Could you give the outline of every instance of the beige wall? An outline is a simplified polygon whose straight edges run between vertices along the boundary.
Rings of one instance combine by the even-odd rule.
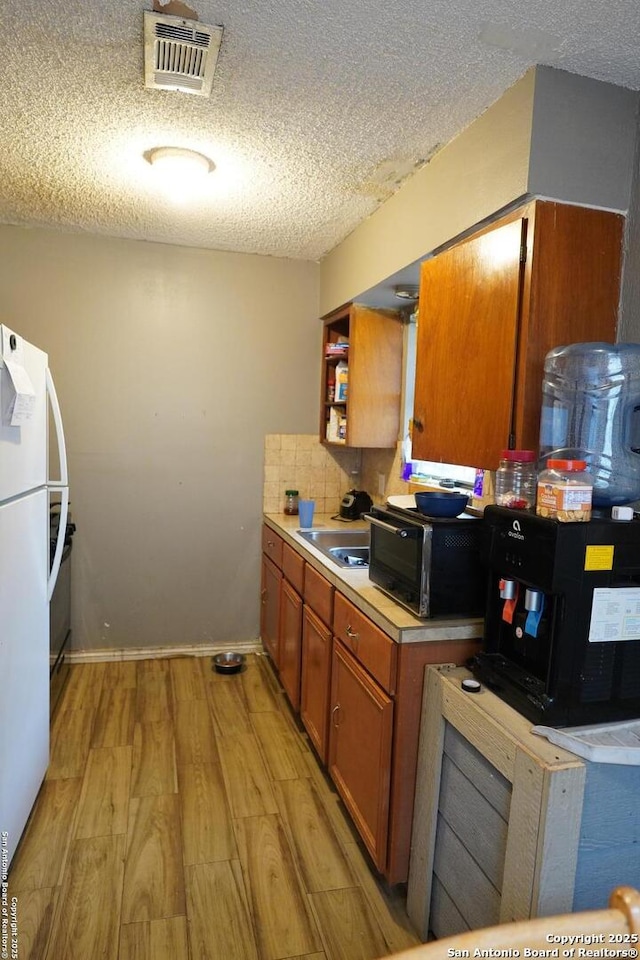
[[[639,93],[544,66],[531,69],[463,132],[436,154],[432,161],[404,184],[399,191],[329,254],[321,264],[321,315],[365,292],[507,206],[532,195],[627,212],[630,202]]]
[[[352,299],[418,259],[525,193],[527,185],[536,72],[530,71],[477,120],[436,154],[429,164],[410,178],[401,189],[329,254],[321,263],[321,315]]]
[[[316,431],[321,333],[318,321],[318,267],[311,263],[0,226],[1,320],[49,353],[66,425],[73,514],[78,526],[73,559],[75,648],[115,648],[239,642],[258,638],[260,520],[262,511],[264,434]]]

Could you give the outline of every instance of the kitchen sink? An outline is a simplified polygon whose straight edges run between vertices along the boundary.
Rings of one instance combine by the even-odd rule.
[[[334,547],[328,548],[328,552],[335,561],[344,566],[368,566],[369,562],[369,546],[364,547]]]
[[[312,530],[306,531],[302,530],[298,532],[302,538],[313,545],[326,556],[341,567],[367,567],[369,560],[369,530]]]

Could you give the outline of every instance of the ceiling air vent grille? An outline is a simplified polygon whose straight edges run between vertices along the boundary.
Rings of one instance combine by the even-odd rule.
[[[210,27],[195,21],[185,20],[179,17],[156,14],[144,11],[145,62],[145,86],[154,89],[172,90],[204,96],[210,96],[215,69],[223,31],[222,27]]]

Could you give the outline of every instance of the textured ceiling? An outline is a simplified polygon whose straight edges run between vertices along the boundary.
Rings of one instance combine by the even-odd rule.
[[[151,0],[69,0],[65,5],[38,0],[3,0],[0,45],[3,78],[0,87],[0,221],[211,248],[319,260],[392,194],[397,185],[490,105],[535,62],[636,89],[640,89],[640,4],[635,0],[398,0],[194,0],[190,7],[201,22],[225,27],[211,99],[143,87],[143,9],[151,9]],[[218,165],[198,201],[179,208],[161,196],[143,152],[161,145],[187,146],[209,155]],[[157,0],[157,9],[173,12]]]

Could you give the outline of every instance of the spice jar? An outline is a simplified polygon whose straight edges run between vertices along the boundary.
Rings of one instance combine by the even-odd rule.
[[[583,460],[548,459],[545,471],[540,474],[538,479],[536,513],[540,516],[564,522],[584,522],[591,520],[593,483],[593,477],[586,471],[587,463]]]
[[[299,510],[298,505],[299,490],[285,490],[284,514],[286,515],[293,516],[298,515]]]
[[[536,481],[537,477],[536,464],[537,457],[535,452],[531,450],[503,450],[495,478],[495,504],[506,507],[533,511],[536,500]]]

